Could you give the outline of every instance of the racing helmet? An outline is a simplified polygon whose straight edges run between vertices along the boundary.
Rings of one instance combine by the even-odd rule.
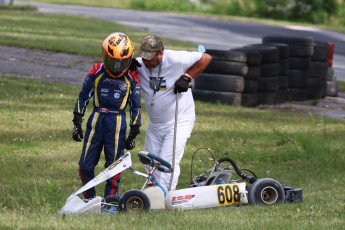
[[[133,43],[129,37],[125,34],[120,32],[114,32],[107,37],[104,41],[102,47],[102,58],[106,71],[110,76],[114,78],[118,78],[122,76],[128,69],[131,63],[133,57],[134,51],[134,47]]]

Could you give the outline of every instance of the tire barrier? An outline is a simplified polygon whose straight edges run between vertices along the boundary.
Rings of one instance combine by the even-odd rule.
[[[241,50],[236,51],[228,50],[219,50],[207,49],[206,53],[210,54],[213,58],[211,62],[205,70],[194,82],[192,91],[195,99],[198,100],[212,102],[217,102],[234,105],[242,105],[242,94],[245,89],[245,80],[257,79],[259,76],[259,69],[249,69],[248,63],[260,63],[261,57],[259,54],[251,52],[245,52]],[[246,90],[252,90],[247,87]]]
[[[193,82],[193,95],[196,100],[251,107],[254,107],[260,104],[270,104],[283,103],[286,101],[301,101],[309,99],[318,99],[328,96],[337,96],[338,92],[338,84],[334,75],[334,71],[332,66],[334,53],[334,43],[330,42],[315,40],[311,37],[286,36],[278,35],[268,35],[263,37],[261,44],[253,44],[228,50],[224,50],[206,49],[206,53],[210,54],[213,58],[211,62],[204,72]]]
[[[287,44],[289,47],[289,69],[288,76],[289,86],[287,96],[287,100],[291,100],[300,101],[305,100],[305,96],[306,92],[302,93],[295,94],[296,91],[300,91],[304,90],[307,91],[308,73],[310,67],[311,59],[313,55],[314,51],[314,42],[313,38],[309,37],[285,36],[269,35],[262,38],[263,43],[276,42]],[[295,95],[289,95],[293,93]],[[301,97],[299,98],[299,94]],[[292,90],[297,89],[299,90]]]
[[[280,51],[277,47],[261,44],[252,44],[243,48],[251,49],[261,53],[262,61],[260,67],[261,71],[260,72],[260,76],[257,81],[258,81],[258,91],[257,95],[259,104],[275,104],[275,95],[278,90],[279,86],[279,77],[278,79],[279,71],[279,65]]]
[[[316,40],[313,45],[314,49],[313,55],[311,58],[311,62],[308,75],[309,77],[307,85],[307,99],[317,99],[322,98],[326,96],[327,81],[328,69],[327,59],[328,57],[329,47],[328,42],[325,42]]]

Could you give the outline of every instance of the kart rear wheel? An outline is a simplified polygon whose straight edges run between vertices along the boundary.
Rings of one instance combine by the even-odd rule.
[[[119,203],[120,211],[137,212],[150,210],[150,201],[147,195],[141,191],[137,190],[129,190],[122,194],[119,200]]]
[[[248,189],[248,200],[250,204],[265,204],[270,205],[282,202],[284,201],[285,194],[284,190],[282,186],[278,181],[268,178],[263,178],[265,179],[259,179],[252,184]]]
[[[120,196],[116,195],[110,195],[104,198],[106,204],[104,206],[104,211],[107,212],[118,212],[119,210],[119,202]]]

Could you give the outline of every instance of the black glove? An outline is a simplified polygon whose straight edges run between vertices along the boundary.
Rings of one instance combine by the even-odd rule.
[[[133,58],[131,63],[129,67],[130,70],[137,70],[138,67],[142,67],[142,65],[134,58]]]
[[[180,93],[185,92],[187,91],[189,87],[189,83],[191,82],[191,78],[185,75],[181,75],[181,76],[175,83],[174,93],[176,94],[177,92]]]
[[[130,129],[130,131],[128,136],[125,142],[125,147],[127,150],[131,150],[131,149],[135,148],[135,139],[136,137],[140,132],[139,126],[133,125],[132,125]]]
[[[82,118],[81,114],[77,113],[74,113],[74,119],[72,120],[74,124],[72,136],[75,141],[80,142],[81,142],[81,139],[83,139],[83,133],[81,125],[82,123]]]

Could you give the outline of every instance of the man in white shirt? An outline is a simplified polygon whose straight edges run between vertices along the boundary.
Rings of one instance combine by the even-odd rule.
[[[166,188],[175,190],[180,172],[180,164],[186,143],[191,134],[195,120],[195,108],[192,93],[189,89],[189,83],[204,71],[212,59],[211,55],[204,53],[183,51],[165,50],[162,40],[157,35],[148,35],[143,38],[140,45],[140,49],[137,60],[142,67],[138,69],[142,91],[144,95],[146,108],[149,116],[149,121],[145,141],[145,151],[153,153],[159,156],[170,163],[174,162],[174,171],[172,181],[169,173],[165,173],[157,171],[155,175],[156,179]],[[174,131],[176,100],[176,92],[178,95],[178,107],[176,145],[175,158],[173,162],[173,153]]]

